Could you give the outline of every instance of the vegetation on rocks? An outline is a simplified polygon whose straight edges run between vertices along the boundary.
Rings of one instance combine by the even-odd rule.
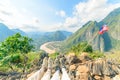
[[[50,58],[54,59],[61,53],[56,52],[48,55],[50,56],[48,57],[52,57]]]
[[[99,51],[93,51],[93,49],[91,45],[90,45],[86,42],[80,42],[80,43],[76,45],[71,47],[70,52],[75,53],[75,55],[79,56],[82,52],[86,52],[89,53],[89,57],[93,59],[95,59],[99,58],[104,57],[104,53],[103,53]]]
[[[92,46],[90,45],[86,42],[82,42],[80,43],[76,44],[78,45],[72,46],[71,51],[77,53],[75,54],[79,54],[81,52],[93,52]]]

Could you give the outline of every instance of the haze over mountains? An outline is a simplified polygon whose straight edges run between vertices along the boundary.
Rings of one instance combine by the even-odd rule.
[[[27,36],[33,39],[33,43],[35,46],[37,51],[38,49],[39,51],[39,47],[46,42],[55,41],[61,41],[66,39],[67,37],[68,39],[68,35],[69,36],[73,33],[66,31],[62,31],[48,32],[23,32],[22,30],[18,29],[9,29],[5,24],[1,23],[0,24],[0,41],[2,41],[6,39],[7,37],[12,35],[16,33],[19,33],[24,36]]]

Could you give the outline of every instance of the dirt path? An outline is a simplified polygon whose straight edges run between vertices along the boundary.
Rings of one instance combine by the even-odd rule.
[[[46,42],[48,43],[44,43],[44,44],[40,46],[40,49],[45,51],[45,52],[50,54],[55,53],[55,50],[50,49],[46,46],[51,43],[53,42]]]

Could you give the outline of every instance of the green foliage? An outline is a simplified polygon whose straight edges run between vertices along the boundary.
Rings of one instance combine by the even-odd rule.
[[[82,52],[92,52],[93,51],[92,46],[87,43],[88,42],[82,42],[76,45],[71,48],[71,51],[77,54],[81,53]]]
[[[5,56],[1,61],[4,65],[8,65],[5,63],[11,62],[9,63],[16,64],[17,64],[21,62],[20,55],[21,54],[10,54],[12,55]]]
[[[89,57],[93,59],[96,59],[105,57],[104,53],[97,51],[93,51],[95,52],[89,53]]]
[[[24,63],[24,56],[21,54],[14,54],[14,56],[8,56],[3,58],[0,63],[0,71],[2,71],[6,72],[11,71],[10,68],[10,66],[9,66],[7,61],[10,61],[8,60],[12,61],[11,64],[14,69],[14,71],[22,72],[22,70]],[[28,57],[28,61],[26,63],[26,70],[29,71],[29,70],[32,66],[37,64],[39,60],[39,56],[37,56],[41,54],[39,53],[33,52],[29,52],[29,53],[25,55]],[[15,57],[13,58],[10,57]]]
[[[0,71],[5,72],[9,71],[9,67],[7,66],[0,66]]]
[[[33,45],[31,44],[32,40],[32,39],[25,36],[22,36],[18,33],[17,33],[14,35],[9,37],[0,44],[0,63],[1,65],[5,65],[9,66],[12,70],[14,70],[13,67],[14,66],[18,66],[19,64],[24,65],[27,63],[26,57],[27,58],[26,54],[32,50],[33,49]],[[23,60],[22,58],[23,55]]]
[[[106,59],[111,60],[118,64],[120,64],[120,50],[115,50],[108,52],[105,54],[105,58],[108,58]]]
[[[55,59],[59,54],[57,51],[56,53],[50,54],[49,53],[49,57],[52,57],[50,58]]]
[[[2,42],[0,47],[2,52],[7,53],[9,54],[18,52],[22,53],[26,53],[30,52],[33,48],[33,45],[31,45],[32,39],[25,36],[22,36],[18,33],[17,33],[14,35],[9,37],[4,41]]]

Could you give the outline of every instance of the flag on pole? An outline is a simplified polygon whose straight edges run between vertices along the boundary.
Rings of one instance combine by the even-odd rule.
[[[104,32],[108,31],[108,26],[107,25],[103,25],[100,29],[98,33],[101,35],[105,33]]]

